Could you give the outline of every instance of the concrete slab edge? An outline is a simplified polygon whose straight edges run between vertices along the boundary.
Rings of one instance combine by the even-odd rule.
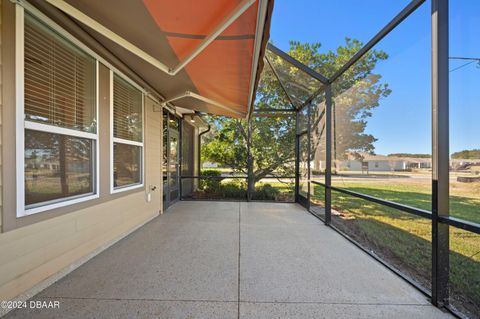
[[[84,256],[68,266],[65,267],[53,275],[47,278],[35,285],[30,289],[14,298],[15,301],[24,302],[28,300],[53,284],[81,266],[119,241],[131,234],[151,221],[156,217],[160,216],[160,213],[156,213],[141,223],[132,228],[109,241],[99,247],[90,253]],[[4,316],[8,313],[13,309],[0,308],[0,318]]]

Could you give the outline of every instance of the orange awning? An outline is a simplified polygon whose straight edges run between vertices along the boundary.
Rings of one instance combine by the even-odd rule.
[[[87,31],[103,45],[124,62],[150,85],[174,105],[192,110],[237,117],[245,117],[254,98],[254,92],[263,63],[262,57],[268,37],[269,21],[273,3],[267,0],[205,0],[201,1],[183,0],[67,0],[66,4],[81,12],[76,15],[51,2],[56,6],[81,23]],[[186,58],[234,12],[244,5],[240,14],[229,22],[226,28],[175,75],[161,70],[139,54],[116,41],[79,16],[84,15],[155,59],[171,70]],[[187,91],[195,94],[185,95]]]

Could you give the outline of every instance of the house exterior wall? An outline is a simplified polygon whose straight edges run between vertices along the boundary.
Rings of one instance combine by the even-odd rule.
[[[362,164],[360,161],[352,160],[347,160],[345,161],[341,161],[339,167],[340,170],[361,171],[362,169]]]
[[[2,168],[3,164],[2,157],[3,152],[2,147],[2,141],[3,137],[2,130],[3,119],[2,115],[3,105],[3,67],[2,63],[3,43],[2,39],[3,29],[3,0],[0,0],[0,228],[2,223],[3,202],[1,197],[3,185],[3,177],[1,173],[3,170]]]
[[[403,170],[407,168],[407,161],[397,160],[393,160],[389,161],[385,160],[367,160],[368,166],[368,171],[388,171]],[[358,171],[362,171],[362,162],[357,160],[348,160],[340,162],[340,170]]]
[[[380,160],[371,160],[373,161],[368,161],[369,170],[372,171],[388,171],[401,170],[405,169],[405,162],[403,161],[398,161],[394,160],[390,161]]]
[[[0,197],[2,228],[0,235],[0,300],[24,299],[29,297],[126,235],[158,215],[162,208],[162,189],[161,170],[162,148],[162,117],[151,98],[145,97],[144,156],[144,169],[145,187],[116,194],[110,194],[110,103],[109,68],[99,62],[99,133],[98,140],[100,144],[99,176],[100,180],[99,198],[21,218],[16,217],[16,199],[15,128],[15,83],[14,20],[15,4],[9,1],[0,0],[0,25],[2,29],[0,40],[1,47],[0,68],[2,72],[0,96],[1,154],[0,162],[1,168],[0,182],[8,180],[9,188],[1,188]],[[103,57],[111,61],[115,57]],[[8,125],[2,125],[7,117]],[[156,186],[155,192],[149,190]]]

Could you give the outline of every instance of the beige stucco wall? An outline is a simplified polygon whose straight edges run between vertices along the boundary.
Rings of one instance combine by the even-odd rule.
[[[99,134],[101,148],[100,155],[100,199],[91,202],[94,204],[80,205],[72,211],[66,211],[59,215],[51,215],[47,212],[38,214],[48,218],[28,224],[18,223],[0,234],[0,300],[29,297],[28,293],[34,292],[59,277],[129,233],[158,215],[162,206],[161,157],[162,145],[162,119],[161,112],[154,112],[154,102],[149,98],[145,98],[145,188],[114,195],[109,194],[109,156],[108,126],[104,125]],[[0,86],[0,126],[6,113],[11,114],[16,105],[12,100],[11,84],[5,89],[9,96],[8,103],[3,105],[4,87]],[[102,118],[102,114],[110,114],[107,108],[109,92],[100,88],[100,124],[109,122],[109,118]],[[156,186],[157,190],[151,193],[151,201],[147,202],[148,185]],[[8,150],[10,155],[12,150],[1,149],[0,166],[4,163],[4,156]],[[11,58],[0,57],[0,72],[6,61],[12,62]],[[11,67],[6,73],[11,78],[9,83],[14,82]],[[4,144],[5,136],[0,136],[0,149]],[[108,74],[103,65],[101,74]],[[8,216],[15,214],[14,209],[8,212]],[[0,85],[7,80],[0,77]],[[0,197],[1,208],[5,204]],[[0,175],[0,182],[4,178]],[[10,167],[12,171],[16,167]]]

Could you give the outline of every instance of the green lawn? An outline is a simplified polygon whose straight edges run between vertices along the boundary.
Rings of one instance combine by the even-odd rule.
[[[332,223],[354,239],[427,288],[430,288],[431,276],[431,224],[430,220],[337,192],[332,191],[332,204],[333,212]],[[450,279],[452,300],[454,304],[462,306],[464,312],[480,313],[480,236],[450,227]],[[427,179],[395,179],[342,182],[335,185],[346,189],[426,210],[431,210],[431,187]],[[450,202],[452,215],[474,222],[480,223],[480,183],[469,184],[452,182]],[[255,185],[254,199],[261,199],[281,201],[294,201],[294,184],[265,179]],[[227,179],[218,184],[219,195],[224,197],[245,198],[246,186],[233,180]],[[312,184],[312,202],[322,206],[324,201],[324,187]],[[206,195],[212,196],[211,192]]]
[[[294,183],[286,182],[280,182],[275,179],[270,180],[266,179],[260,182],[255,185],[255,189],[261,189],[264,185],[268,184],[274,189],[276,190],[276,194],[274,196],[275,199],[269,199],[274,200],[280,202],[293,202],[295,199],[294,193],[295,191],[295,187]],[[255,194],[253,194],[253,199],[264,199],[262,198],[256,198]]]
[[[422,218],[377,204],[337,192],[332,192],[333,223],[348,234],[404,272],[414,278],[428,288],[431,276],[431,221]],[[450,227],[450,281],[453,298],[474,313],[479,311],[480,306],[480,235],[473,234],[462,230]],[[377,183],[371,182],[351,182],[341,183],[340,187],[392,201],[428,210],[432,209],[429,185],[418,183]],[[480,223],[480,199],[477,190],[478,185],[470,184],[466,186],[461,185],[452,189],[451,204],[451,209],[457,217]],[[322,204],[324,197],[323,187],[315,185],[312,201]]]
[[[26,204],[32,204],[45,201],[53,200],[67,196],[72,196],[84,194],[92,192],[91,182],[89,174],[81,173],[70,173],[67,178],[68,182],[68,194],[62,194],[62,186],[60,182],[60,176],[56,176],[51,174],[40,175],[38,178],[33,178],[31,173],[27,172],[25,185],[26,193]]]
[[[403,204],[431,211],[431,185],[422,182],[405,182],[377,183],[371,181],[362,183],[358,182],[344,182],[333,185],[343,188]],[[450,196],[450,215],[477,223],[480,223],[480,183],[456,183],[451,183]]]

